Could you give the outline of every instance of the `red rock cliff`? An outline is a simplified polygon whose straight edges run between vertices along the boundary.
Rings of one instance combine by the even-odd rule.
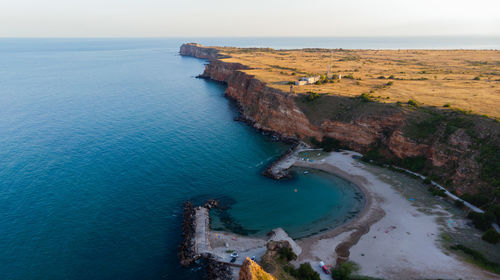
[[[201,76],[207,78],[227,84],[226,95],[236,101],[240,107],[243,117],[250,121],[256,128],[277,133],[283,136],[304,139],[311,137],[321,139],[326,136],[337,139],[345,146],[359,152],[366,152],[376,144],[399,158],[425,156],[434,166],[443,168],[458,186],[457,190],[464,191],[470,191],[470,185],[478,180],[478,166],[473,164],[470,159],[460,161],[458,168],[447,170],[449,166],[455,166],[455,160],[465,156],[468,143],[460,143],[451,150],[434,141],[418,142],[407,137],[403,131],[408,116],[405,112],[394,110],[387,110],[383,112],[367,113],[336,120],[326,119],[312,122],[296,103],[297,97],[289,93],[269,87],[263,82],[240,70],[249,69],[245,66],[237,63],[224,62],[216,49],[212,48],[206,48],[196,44],[183,44],[180,50],[181,55],[193,56],[210,60]]]
[[[227,84],[226,95],[235,100],[240,105],[242,116],[254,123],[255,128],[276,132],[284,136],[302,138],[314,137],[318,139],[328,136],[339,140],[351,148],[358,151],[365,151],[374,143],[384,138],[390,143],[395,143],[394,151],[399,157],[415,156],[423,147],[405,139],[401,133],[392,133],[393,137],[388,138],[382,133],[388,129],[393,132],[403,125],[404,117],[400,114],[375,115],[352,119],[348,122],[326,120],[318,124],[312,124],[302,110],[297,106],[295,97],[286,92],[269,87],[255,77],[239,70],[249,69],[245,66],[237,63],[229,63],[217,59],[217,50],[193,44],[186,44],[181,47],[181,54],[202,58],[208,58],[212,62],[206,66],[205,70],[201,76]]]

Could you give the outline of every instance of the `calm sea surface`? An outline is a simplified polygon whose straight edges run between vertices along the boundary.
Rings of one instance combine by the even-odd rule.
[[[253,235],[261,235],[279,225],[295,237],[302,237],[343,222],[360,208],[361,203],[356,198],[356,190],[350,183],[321,172],[313,172],[306,177],[299,168],[295,180],[276,182],[259,175],[264,167],[289,147],[272,141],[242,123],[232,121],[238,112],[234,105],[223,97],[225,86],[193,77],[202,72],[206,61],[178,55],[180,43],[194,41],[211,45],[266,46],[281,48],[313,47],[374,48],[499,48],[500,39],[443,40],[427,39],[426,44],[418,40],[396,38],[392,43],[382,39],[314,38],[186,39],[0,39],[0,279],[198,279],[200,271],[181,268],[176,257],[177,246],[180,242],[181,206],[187,199],[200,203],[208,198],[220,199],[230,210],[216,215],[217,227]]]

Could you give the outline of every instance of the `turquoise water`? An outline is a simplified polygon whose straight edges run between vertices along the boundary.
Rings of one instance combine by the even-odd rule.
[[[255,235],[260,235],[280,225],[294,237],[305,236],[343,222],[348,217],[352,217],[361,205],[356,189],[341,179],[319,172],[305,176],[299,168],[295,180],[276,182],[260,175],[264,167],[289,147],[272,141],[242,123],[233,121],[237,111],[234,105],[223,96],[224,85],[194,78],[203,71],[205,61],[177,55],[180,44],[187,41],[196,41],[206,44],[228,44],[237,46],[260,45],[289,48],[315,45],[323,47],[372,47],[373,39],[360,40],[336,39],[256,39],[195,39],[0,39],[0,279],[198,279],[201,271],[180,268],[176,257],[177,247],[180,241],[181,204],[188,199],[198,202],[211,198],[220,199],[230,210],[216,214],[214,227]],[[403,43],[380,40],[375,44],[381,47],[401,47]]]
[[[193,77],[203,71],[205,60],[178,56],[179,40],[16,40],[1,40],[0,81],[0,218],[0,279],[192,279],[198,272],[179,268],[176,253],[180,240],[181,204],[189,199],[200,202],[208,198],[220,199],[231,208],[223,216],[231,221],[225,228],[258,235],[280,225],[295,236],[303,236],[324,228],[326,224],[342,222],[360,203],[354,199],[354,189],[346,182],[325,174],[300,175],[294,180],[277,182],[259,175],[264,167],[288,148],[285,144],[274,143],[244,124],[233,120],[238,111],[223,95],[225,86]]]

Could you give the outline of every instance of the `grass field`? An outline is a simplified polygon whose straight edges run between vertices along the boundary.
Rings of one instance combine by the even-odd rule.
[[[222,60],[229,62],[238,62],[252,68],[244,72],[254,75],[260,80],[266,82],[268,86],[280,89],[286,92],[290,91],[289,83],[297,80],[301,77],[311,75],[326,75],[330,64],[330,72],[336,76],[340,74],[344,78],[328,80],[321,84],[293,86],[293,94],[301,94],[309,92],[347,96],[359,96],[364,93],[370,99],[385,103],[406,102],[411,99],[424,106],[433,106],[445,109],[458,109],[499,119],[500,117],[500,50],[365,50],[321,49],[279,50],[256,48],[242,48],[216,47],[223,54],[231,56]]]

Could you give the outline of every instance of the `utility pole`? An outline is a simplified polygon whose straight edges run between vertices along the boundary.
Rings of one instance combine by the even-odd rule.
[[[330,51],[330,57],[329,62],[327,68],[327,78],[330,79],[332,78],[331,73],[332,55],[333,51]]]

